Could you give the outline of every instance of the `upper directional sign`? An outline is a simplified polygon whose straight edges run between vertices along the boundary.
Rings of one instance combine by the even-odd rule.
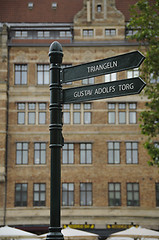
[[[96,61],[91,62],[84,64],[64,68],[62,72],[62,80],[64,83],[74,81],[81,80],[87,78],[103,75],[112,73],[122,71],[139,67],[145,58],[139,51],[135,51],[133,52],[132,52],[116,56]]]
[[[111,82],[93,85],[90,85],[82,87],[71,88],[65,89],[63,91],[63,103],[68,103],[81,102],[95,100],[107,98],[119,97],[120,96],[131,95],[140,93],[143,88],[144,88],[146,84],[145,83],[140,77],[136,77],[136,78],[127,79]]]

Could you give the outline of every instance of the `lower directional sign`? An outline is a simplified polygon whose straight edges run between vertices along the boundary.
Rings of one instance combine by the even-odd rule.
[[[68,103],[81,102],[95,100],[107,98],[111,98],[116,97],[128,95],[139,94],[146,84],[140,77],[136,77],[136,78],[127,79],[106,83],[91,85],[79,87],[66,89],[63,90],[63,103]]]

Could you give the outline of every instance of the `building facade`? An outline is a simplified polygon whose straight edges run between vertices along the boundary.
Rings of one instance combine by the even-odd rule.
[[[37,233],[42,231],[43,227],[49,225],[50,205],[50,173],[49,124],[50,120],[49,105],[50,98],[49,85],[50,80],[48,51],[50,44],[56,40],[62,44],[64,54],[62,68],[122,54],[137,50],[144,52],[144,47],[135,42],[128,39],[129,35],[133,34],[133,30],[127,30],[127,23],[129,19],[129,5],[123,0],[86,0],[70,1],[38,1],[34,0],[27,3],[13,3],[9,0],[1,3],[0,32],[0,62],[0,196],[0,225],[22,226]],[[64,145],[62,150],[61,167],[61,225],[73,225],[77,227],[91,227],[95,230],[100,229],[105,229],[113,224],[117,226],[140,225],[159,230],[159,177],[157,168],[148,166],[149,157],[143,146],[145,138],[140,131],[139,113],[145,108],[146,97],[142,93],[138,95],[126,96],[86,102],[81,103],[63,104],[63,127]],[[139,76],[139,69],[130,70],[63,84],[63,88],[67,88],[120,80]],[[130,6],[137,1],[130,1]],[[15,9],[19,9],[18,14]]]

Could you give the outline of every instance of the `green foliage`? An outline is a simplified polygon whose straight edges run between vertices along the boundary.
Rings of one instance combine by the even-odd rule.
[[[139,0],[136,4],[131,7],[131,18],[128,27],[132,29],[137,30],[131,38],[138,41],[145,46],[146,50],[146,58],[142,67],[142,72],[141,76],[147,85],[145,92],[146,97],[147,96],[149,101],[146,104],[146,109],[140,114],[141,126],[140,124],[142,134],[147,135],[147,140],[144,145],[148,152],[151,158],[148,165],[156,165],[159,167],[159,0]],[[152,83],[152,75],[154,80]],[[158,144],[155,144],[156,141]]]

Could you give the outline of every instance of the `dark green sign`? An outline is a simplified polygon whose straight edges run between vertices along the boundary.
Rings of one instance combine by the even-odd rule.
[[[91,62],[84,64],[64,68],[61,74],[61,76],[63,83],[80,80],[87,78],[95,77],[98,76],[117,72],[135,68],[139,67],[145,58],[139,51],[135,51],[133,52],[132,52],[116,56],[96,61]]]
[[[95,100],[107,98],[119,97],[120,96],[131,95],[140,93],[143,88],[144,88],[146,84],[145,83],[140,77],[136,77],[136,78],[127,79],[115,81],[113,82],[91,85],[73,88],[65,89],[63,91],[63,103],[68,103],[81,102]]]

